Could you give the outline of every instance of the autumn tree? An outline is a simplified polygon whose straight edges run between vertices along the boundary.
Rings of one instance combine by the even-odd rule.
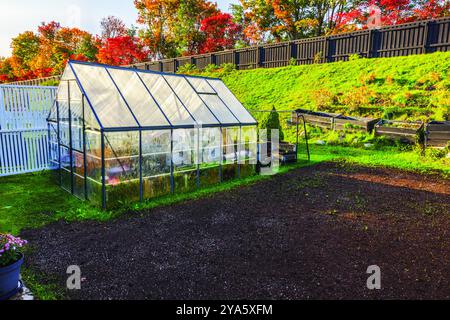
[[[330,31],[336,24],[336,18],[339,13],[343,13],[352,5],[359,1],[355,0],[240,0],[241,5],[235,5],[231,8],[236,16],[242,16],[240,20],[244,28],[244,33],[249,40],[253,43],[265,42],[274,40],[276,41],[289,40],[314,36],[320,36]]]
[[[75,56],[82,57],[86,60],[91,61],[95,61],[97,52],[98,51],[96,42],[94,37],[90,34],[77,28],[69,28],[63,27],[58,23],[53,22],[46,24],[42,24],[38,29],[40,41],[40,47],[39,54],[33,62],[33,69],[48,68],[52,68],[55,74],[60,74],[64,70],[66,63],[70,58]]]
[[[233,22],[233,19],[231,15],[226,13],[220,13],[207,18],[202,21],[200,30],[204,35],[203,43],[201,44],[199,52],[202,53],[214,52],[233,48],[240,35],[241,30],[241,26]]]
[[[140,39],[126,35],[107,39],[102,45],[97,56],[99,62],[101,63],[120,66],[121,65],[128,65],[146,60],[147,60],[148,56],[148,52],[145,50],[143,42]]]
[[[381,25],[394,25],[409,22],[448,16],[450,15],[450,2],[446,0],[369,0],[367,1],[361,1],[349,11],[341,13],[338,19],[338,23],[335,30],[335,33],[339,32],[350,31],[367,28],[368,18],[374,13],[372,8],[376,8],[379,12]]]
[[[112,38],[121,37],[125,36],[128,34],[128,30],[125,24],[120,18],[112,16],[109,16],[101,20],[100,26],[101,24],[101,38],[104,40]]]
[[[140,32],[140,36],[149,48],[154,58],[163,58],[174,57],[183,54],[188,54],[197,53],[203,40],[200,29],[202,20],[219,12],[216,5],[209,1],[205,0],[135,0],[135,5],[139,14],[138,22],[143,24],[147,27]]]
[[[17,37],[12,39],[11,47],[12,49],[12,55],[21,61],[22,67],[25,71],[30,71],[30,63],[32,62],[39,52],[40,45],[40,41],[37,35],[30,31],[27,31],[17,36]]]
[[[11,62],[11,58],[0,58],[0,83],[10,82],[15,80],[14,71]]]
[[[98,51],[96,39],[89,33],[76,28],[68,28],[62,27],[58,22],[52,22],[39,26],[37,33],[29,31],[23,33],[12,39],[12,56],[2,60],[2,64],[0,69],[1,81],[14,81],[45,77],[55,74],[61,74],[65,67],[66,63],[69,59],[73,59],[89,61],[96,61],[96,56]]]

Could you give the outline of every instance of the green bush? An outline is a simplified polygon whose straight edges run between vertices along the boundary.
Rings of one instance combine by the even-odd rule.
[[[236,71],[236,65],[232,63],[224,63],[226,64],[222,64],[220,67],[222,75],[228,75]]]
[[[360,55],[356,53],[357,54],[353,54],[349,56],[349,61],[354,61],[362,58],[361,57]]]
[[[40,86],[59,86],[60,81],[53,79],[49,80],[48,80],[41,83]]]
[[[198,73],[199,71],[196,65],[189,63],[179,67],[177,73],[180,74],[191,74]]]

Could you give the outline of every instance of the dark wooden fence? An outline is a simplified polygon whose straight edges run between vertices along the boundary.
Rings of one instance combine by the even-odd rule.
[[[349,56],[356,55],[366,58],[390,57],[437,52],[437,51],[450,51],[450,17],[385,27],[379,29],[358,31],[349,33],[283,42],[245,48],[192,56],[148,62],[131,65],[129,67],[146,70],[172,73],[177,72],[180,67],[187,64],[194,64],[199,69],[204,69],[207,65],[212,64],[219,66],[226,63],[235,64],[238,70],[261,68],[269,68],[286,66],[294,62],[299,65],[318,63],[325,63],[349,60]],[[26,85],[43,83],[40,78],[35,80],[25,81],[14,84]]]
[[[450,50],[450,17],[385,27],[379,29],[358,31],[349,33],[298,40],[219,52],[202,55],[191,56],[136,64],[129,66],[134,68],[165,72],[175,72],[182,66],[186,64],[194,64],[199,69],[203,69],[209,64],[221,65],[227,63],[235,64],[238,70],[279,67],[286,66],[292,63],[299,64],[325,63],[348,60],[350,56],[355,55],[366,58],[389,57],[428,53]]]

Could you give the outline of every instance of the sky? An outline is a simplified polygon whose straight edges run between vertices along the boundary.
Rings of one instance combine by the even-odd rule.
[[[129,26],[136,24],[137,16],[137,11],[134,7],[133,0],[42,0],[38,1],[34,0],[0,0],[0,56],[8,57],[11,53],[10,44],[12,38],[27,30],[36,31],[41,22],[46,22],[55,21],[59,22],[64,26],[73,27],[77,27],[95,34],[100,34],[100,23],[101,19],[110,15],[120,17]],[[238,3],[238,0],[211,0],[217,3],[222,11],[228,11],[230,3]]]

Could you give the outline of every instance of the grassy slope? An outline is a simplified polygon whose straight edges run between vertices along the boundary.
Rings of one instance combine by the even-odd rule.
[[[274,106],[280,110],[303,108],[345,113],[351,115],[374,116],[386,116],[393,111],[392,118],[417,120],[444,119],[450,105],[450,52],[391,58],[369,59],[358,59],[353,61],[316,65],[310,65],[268,69],[260,69],[222,74],[218,72],[206,74],[221,77],[224,81],[249,110],[267,110]]]

